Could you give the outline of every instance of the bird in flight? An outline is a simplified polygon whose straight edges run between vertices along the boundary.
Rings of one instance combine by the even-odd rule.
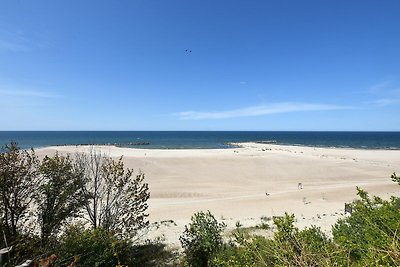
[[[191,50],[186,49],[185,52],[190,53],[193,51]]]

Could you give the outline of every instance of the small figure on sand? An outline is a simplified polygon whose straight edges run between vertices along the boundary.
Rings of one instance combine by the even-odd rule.
[[[303,187],[302,183],[298,183],[298,189],[303,189]]]

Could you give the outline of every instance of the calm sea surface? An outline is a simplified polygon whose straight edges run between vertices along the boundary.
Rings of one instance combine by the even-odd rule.
[[[152,148],[172,149],[207,148],[226,148],[231,147],[230,142],[266,142],[289,145],[300,145],[322,147],[342,147],[372,149],[400,149],[400,132],[289,132],[269,131],[265,132],[257,131],[157,131],[0,131],[0,146],[3,146],[11,141],[16,141],[21,148],[37,148],[54,145],[106,144],[115,145],[123,147]]]

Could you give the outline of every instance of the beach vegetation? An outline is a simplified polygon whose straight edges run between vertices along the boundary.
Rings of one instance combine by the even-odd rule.
[[[89,219],[91,224],[94,229],[101,227],[108,231],[113,231],[118,234],[134,236],[137,231],[148,225],[147,214],[147,201],[150,196],[148,184],[144,182],[145,175],[141,173],[133,176],[133,170],[128,168],[124,169],[124,163],[122,157],[116,160],[93,150],[88,154],[77,154],[75,166],[83,176],[83,185],[82,189],[85,200],[84,205],[85,213]]]
[[[74,261],[79,261],[79,266],[115,266],[123,261],[133,266],[138,262],[144,262],[150,258],[143,257],[144,251],[158,250],[151,258],[156,259],[163,247],[149,241],[144,247],[143,243],[134,243],[139,240],[134,238],[137,232],[148,224],[146,211],[149,194],[148,185],[144,181],[144,173],[134,175],[132,170],[124,167],[122,158],[116,159],[93,153],[88,156],[75,157],[70,155],[60,155],[56,153],[53,157],[46,156],[40,161],[33,150],[20,150],[16,143],[12,142],[2,149],[0,155],[0,228],[2,236],[0,243],[2,247],[12,247],[8,263],[13,266],[26,260],[63,262],[54,266],[65,266]],[[85,224],[78,224],[89,218],[89,227]]]
[[[313,266],[341,266],[335,265],[336,259],[330,256],[335,247],[333,243],[319,228],[314,226],[301,230],[295,226],[295,217],[286,213],[285,216],[273,218],[276,229],[273,238],[251,234],[238,228],[234,233],[234,241],[224,247],[223,254],[218,255],[213,262],[216,266]]]
[[[31,208],[37,187],[42,179],[38,173],[39,161],[33,149],[31,150],[21,151],[16,143],[12,142],[6,146],[0,154],[0,219],[3,231],[9,242],[16,240],[21,234],[25,234],[27,229],[26,226],[29,221]]]
[[[243,226],[239,220],[238,221],[237,220],[235,224],[236,228],[239,228]]]
[[[158,240],[152,241],[148,240],[136,245],[131,238],[122,238],[117,234],[111,231],[106,230],[101,227],[87,229],[82,223],[69,225],[59,239],[59,243],[55,248],[55,253],[60,256],[55,263],[55,266],[66,266],[74,262],[79,266],[85,266],[89,267],[98,266],[128,266],[132,267],[151,266],[161,266],[172,265],[176,266],[177,253],[173,251],[166,249],[164,244]]]
[[[353,213],[347,217],[338,220],[332,228],[333,237],[329,237],[316,226],[312,226],[301,230],[295,226],[296,218],[292,215],[286,214],[282,217],[275,217],[273,221],[276,229],[272,238],[252,234],[238,227],[233,235],[235,241],[227,244],[213,260],[214,266],[400,266],[400,239],[398,234],[400,229],[400,199],[392,196],[389,201],[378,197],[370,197],[366,191],[357,188],[359,199],[351,203]]]
[[[352,203],[352,212],[351,216],[339,220],[333,227],[332,232],[335,242],[342,248],[346,250],[349,256],[349,260],[362,266],[400,266],[400,240],[399,236],[400,228],[400,199],[396,197],[391,197],[390,200],[384,200],[379,197],[370,197],[367,192],[361,189],[357,188],[360,199]]]
[[[270,217],[262,216],[261,219],[261,223],[257,225],[256,224],[256,228],[263,229],[267,230],[271,228],[270,224],[268,223],[273,219]]]
[[[391,176],[392,181],[393,181],[399,184],[400,186],[400,176],[398,176],[394,171],[393,174]]]
[[[191,219],[191,223],[185,227],[183,234],[180,238],[181,245],[184,251],[186,262],[191,266],[196,267],[209,266],[211,261],[217,253],[222,247],[223,242],[222,237],[223,230],[227,226],[223,223],[219,223],[211,213],[210,210],[206,212],[198,212],[193,215]]]
[[[37,211],[38,221],[40,225],[41,237],[43,242],[48,243],[50,237],[54,237],[58,234],[60,229],[68,220],[79,216],[85,200],[82,190],[82,178],[80,173],[73,169],[73,162],[69,156],[61,156],[57,153],[52,157],[45,156],[40,165],[39,172],[42,177],[42,182],[38,188],[35,198],[37,203]]]
[[[122,261],[118,258],[122,255],[126,254],[124,248],[129,247],[127,241],[118,239],[110,232],[100,227],[93,229],[86,229],[82,224],[77,224],[75,225],[70,225],[60,238],[59,243],[56,250],[60,257],[57,261],[59,266],[64,266],[75,260],[75,261],[79,262],[79,266],[115,266]]]

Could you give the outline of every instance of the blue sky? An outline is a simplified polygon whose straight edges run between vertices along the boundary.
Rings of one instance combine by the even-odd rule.
[[[0,130],[357,130],[400,131],[400,0],[373,1],[306,1],[234,1],[210,0],[186,1],[162,0],[79,1],[3,0],[0,5]]]

